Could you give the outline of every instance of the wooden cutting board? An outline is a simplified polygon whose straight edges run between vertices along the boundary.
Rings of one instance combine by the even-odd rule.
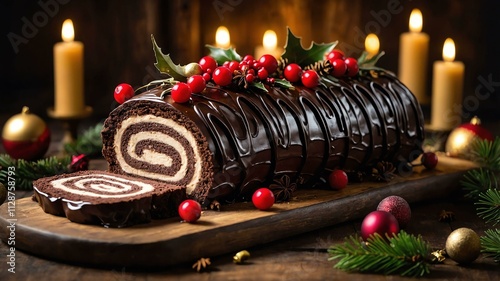
[[[240,251],[246,248],[362,217],[375,209],[379,201],[390,195],[398,195],[404,198],[410,203],[448,196],[459,188],[459,182],[464,172],[475,166],[470,162],[440,156],[438,168],[432,172],[417,166],[412,175],[404,178],[399,177],[389,183],[376,183],[370,182],[351,184],[343,191],[323,190],[300,190],[294,193],[294,198],[290,202],[275,204],[270,211],[257,211],[251,203],[238,203],[222,207],[222,211],[204,211],[200,220],[195,224],[181,223],[179,218],[156,220],[151,223],[120,229],[110,229],[99,226],[72,223],[63,217],[58,217],[47,214],[30,198],[16,200],[15,211],[15,248],[46,258],[67,262],[92,265],[154,267],[165,266],[195,261],[202,257],[208,257]],[[8,227],[13,222],[8,215],[8,203],[0,206],[0,237],[5,243],[12,233]]]

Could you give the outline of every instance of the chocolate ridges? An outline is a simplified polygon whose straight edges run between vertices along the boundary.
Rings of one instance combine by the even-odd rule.
[[[159,163],[150,164],[132,161],[126,156],[119,159],[117,147],[131,147],[129,153],[143,154],[146,148],[142,142],[149,137],[135,141],[131,135],[143,134],[152,128],[176,139],[185,133],[173,134],[161,126],[146,125],[144,120],[157,120],[168,119],[169,124],[174,124],[174,132],[184,130],[201,139],[198,143],[189,142],[193,151],[198,151],[198,155],[210,155],[209,160],[203,157],[203,167],[213,172],[213,179],[200,174],[197,179],[206,179],[210,187],[207,194],[206,186],[200,188],[198,184],[187,189],[199,200],[206,196],[210,199],[247,200],[256,188],[267,185],[274,179],[286,175],[307,187],[324,183],[327,174],[336,167],[350,171],[363,169],[380,161],[394,162],[415,159],[421,152],[421,143],[424,137],[422,112],[417,101],[410,91],[389,73],[382,71],[371,71],[369,76],[361,76],[336,80],[323,79],[321,85],[314,89],[297,86],[292,90],[266,86],[269,92],[209,87],[201,94],[195,94],[189,103],[181,104],[173,102],[168,94],[160,98],[164,88],[153,89],[125,103],[113,111],[106,121],[103,133],[104,145],[103,151],[112,171],[129,173],[146,177],[165,180],[157,177],[150,177],[150,172],[161,173],[167,169]],[[154,153],[178,155],[183,153],[173,153],[168,141],[164,141],[164,147],[155,142]],[[119,134],[119,128],[136,126],[133,131],[127,130],[127,134]],[[134,172],[127,172],[126,166],[132,164],[135,168]],[[186,148],[187,156],[191,150]]]
[[[153,218],[164,218],[173,216],[177,214],[176,208],[185,198],[185,188],[167,184],[167,183],[114,174],[102,171],[84,171],[75,173],[59,175],[36,180],[33,184],[34,192],[34,198],[46,213],[61,216],[65,216],[71,221],[86,224],[100,224],[106,227],[123,227],[148,222]]]

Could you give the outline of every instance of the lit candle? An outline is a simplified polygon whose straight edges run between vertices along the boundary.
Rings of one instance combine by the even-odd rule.
[[[367,58],[370,58],[378,54],[380,48],[380,44],[379,39],[376,34],[371,33],[369,34],[368,34],[365,40],[365,49],[367,53],[368,53]]]
[[[409,26],[410,32],[404,33],[400,36],[399,74],[398,75],[399,79],[411,90],[421,104],[429,104],[429,99],[426,93],[426,80],[429,40],[429,36],[421,31],[423,24],[422,14],[419,9],[414,9],[410,15]]]
[[[445,42],[443,48],[443,61],[435,61],[433,68],[432,101],[431,116],[431,127],[436,130],[451,130],[461,123],[461,113],[464,77],[464,64],[458,61],[454,61],[455,57],[455,45],[452,39],[448,38]]]
[[[215,39],[216,43],[216,47],[226,49],[230,47],[230,35],[228,29],[224,26],[219,26],[216,32],[216,37]]]
[[[255,50],[255,58],[258,59],[264,54],[268,54],[272,55],[277,58],[280,58],[283,52],[283,48],[277,46],[277,37],[276,33],[272,30],[268,30],[264,33],[263,40],[263,45],[261,46],[257,46]]]
[[[72,21],[68,19],[64,21],[61,31],[63,42],[56,43],[53,49],[54,57],[55,101],[54,115],[60,117],[70,117],[81,116],[85,110],[84,99],[83,70],[83,55],[84,45],[80,42],[74,41],[74,30]]]

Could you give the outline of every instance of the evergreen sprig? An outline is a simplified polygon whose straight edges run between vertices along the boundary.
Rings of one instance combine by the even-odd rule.
[[[478,216],[486,221],[486,223],[492,223],[494,226],[500,222],[500,191],[497,189],[488,189],[488,190],[479,194],[479,201],[475,203],[478,207],[477,208],[477,212]]]
[[[51,176],[64,173],[68,173],[70,170],[69,166],[71,162],[71,157],[69,156],[61,158],[55,157],[55,156],[34,161],[29,161],[21,159],[17,160],[12,158],[6,154],[0,154],[0,181],[7,187],[8,173],[9,167],[14,167],[14,169],[11,168],[16,174],[10,177],[15,177],[15,185],[18,190],[32,190],[32,181],[42,177]]]
[[[429,266],[430,262],[428,258],[431,252],[429,244],[419,236],[411,235],[401,230],[398,234],[392,237],[386,237],[387,240],[376,234],[370,237],[366,243],[360,239],[357,235],[352,235],[346,238],[345,243],[338,245],[331,246],[328,250],[329,256],[329,261],[340,259],[334,267],[346,271],[369,272],[387,274],[399,274],[402,276],[417,277],[430,273]]]
[[[84,154],[89,157],[100,156],[102,152],[102,144],[101,131],[103,127],[103,123],[99,123],[94,126],[88,129],[80,136],[77,139],[74,143],[65,144],[64,148],[67,153],[71,155],[75,155]]]
[[[480,194],[490,189],[497,189],[498,187],[497,175],[490,169],[482,167],[477,169],[471,170],[466,173],[461,181],[461,184],[464,190],[468,193],[464,196],[478,200]]]
[[[486,140],[486,139],[475,141],[472,145],[472,155],[474,156],[474,160],[483,167],[486,167],[494,171],[500,171],[500,137],[496,137],[493,141]]]
[[[484,236],[481,237],[481,243],[482,247],[481,252],[485,253],[486,256],[494,259],[495,262],[499,263],[500,261],[500,229],[488,229],[490,230],[486,230]]]

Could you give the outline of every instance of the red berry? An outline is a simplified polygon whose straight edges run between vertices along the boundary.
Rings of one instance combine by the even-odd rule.
[[[319,84],[319,76],[316,71],[312,70],[307,70],[302,73],[301,80],[303,85],[308,88],[313,88],[318,86]]]
[[[228,66],[228,67],[231,71],[231,73],[232,73],[237,70],[239,69],[239,62],[237,61],[231,61]]]
[[[192,92],[195,93],[200,93],[205,89],[206,83],[204,78],[200,75],[194,75],[189,78],[188,77],[187,83],[191,89]]]
[[[185,221],[191,223],[196,221],[200,218],[201,214],[201,205],[196,201],[191,199],[187,199],[180,204],[178,208],[178,212],[180,217]]]
[[[273,193],[270,189],[266,188],[259,188],[259,189],[255,191],[252,197],[252,201],[255,207],[259,209],[260,210],[267,210],[267,209],[271,208],[275,201],[275,198]]]
[[[338,50],[332,50],[331,52],[327,54],[327,58],[332,64],[334,60],[339,59],[344,60],[345,58],[344,53],[342,51]]]
[[[267,80],[268,83],[273,84],[275,83],[275,78],[271,77],[268,77]]]
[[[181,82],[179,82],[172,87],[171,96],[174,101],[175,102],[180,103],[184,103],[188,101],[189,101],[190,97],[191,97],[192,91],[188,84]]]
[[[230,61],[225,61],[222,66],[229,68]]]
[[[336,169],[331,172],[329,176],[329,183],[331,188],[337,190],[338,190],[342,189],[346,187],[348,183],[348,177],[346,173],[342,170]]]
[[[423,164],[425,168],[430,169],[430,170],[435,168],[436,167],[438,162],[438,158],[436,154],[432,152],[427,152],[422,154],[421,160],[422,166]]]
[[[258,76],[260,80],[265,80],[268,76],[268,71],[264,68],[262,68],[258,70]]]
[[[255,70],[253,69],[247,69],[249,70],[245,73],[255,75]]]
[[[356,76],[359,70],[358,64],[356,59],[351,57],[349,57],[345,59],[345,63],[347,68],[347,76],[351,77]]]
[[[204,72],[209,72],[206,70],[210,69],[214,70],[217,66],[217,63],[213,57],[209,56],[204,56],[204,57],[200,59],[199,64],[203,71]]]
[[[240,70],[244,73],[245,73],[251,68],[246,64],[240,64]]]
[[[130,84],[125,83],[121,83],[115,88],[114,93],[114,97],[116,101],[120,104],[122,104],[134,96],[134,90]]]
[[[397,220],[391,213],[384,211],[373,211],[366,216],[363,221],[361,227],[361,234],[362,238],[366,241],[371,235],[377,233],[385,239],[386,235],[393,236],[399,232],[399,225]]]
[[[269,74],[270,74],[274,73],[277,69],[278,65],[278,63],[275,57],[269,54],[266,54],[262,56],[261,57],[259,60],[260,65],[266,69]]]
[[[231,84],[232,78],[232,74],[230,70],[228,68],[224,67],[217,67],[213,73],[212,77],[215,83],[220,86],[227,86]]]
[[[245,78],[247,82],[252,83],[254,79],[254,75],[250,73],[246,75]]]
[[[339,78],[344,76],[346,74],[347,68],[347,67],[344,60],[340,59],[335,59],[334,61],[333,59],[332,65],[333,69],[331,74],[335,77]]]
[[[295,63],[291,63],[285,67],[284,74],[285,78],[289,81],[293,83],[300,81],[302,75],[302,71],[301,67],[297,64]]]
[[[209,82],[211,79],[211,75],[208,73],[203,73],[203,74],[202,76],[205,81],[205,82]]]
[[[244,56],[244,57],[242,61],[245,62],[250,62],[254,60],[254,57],[251,55],[248,55]]]

